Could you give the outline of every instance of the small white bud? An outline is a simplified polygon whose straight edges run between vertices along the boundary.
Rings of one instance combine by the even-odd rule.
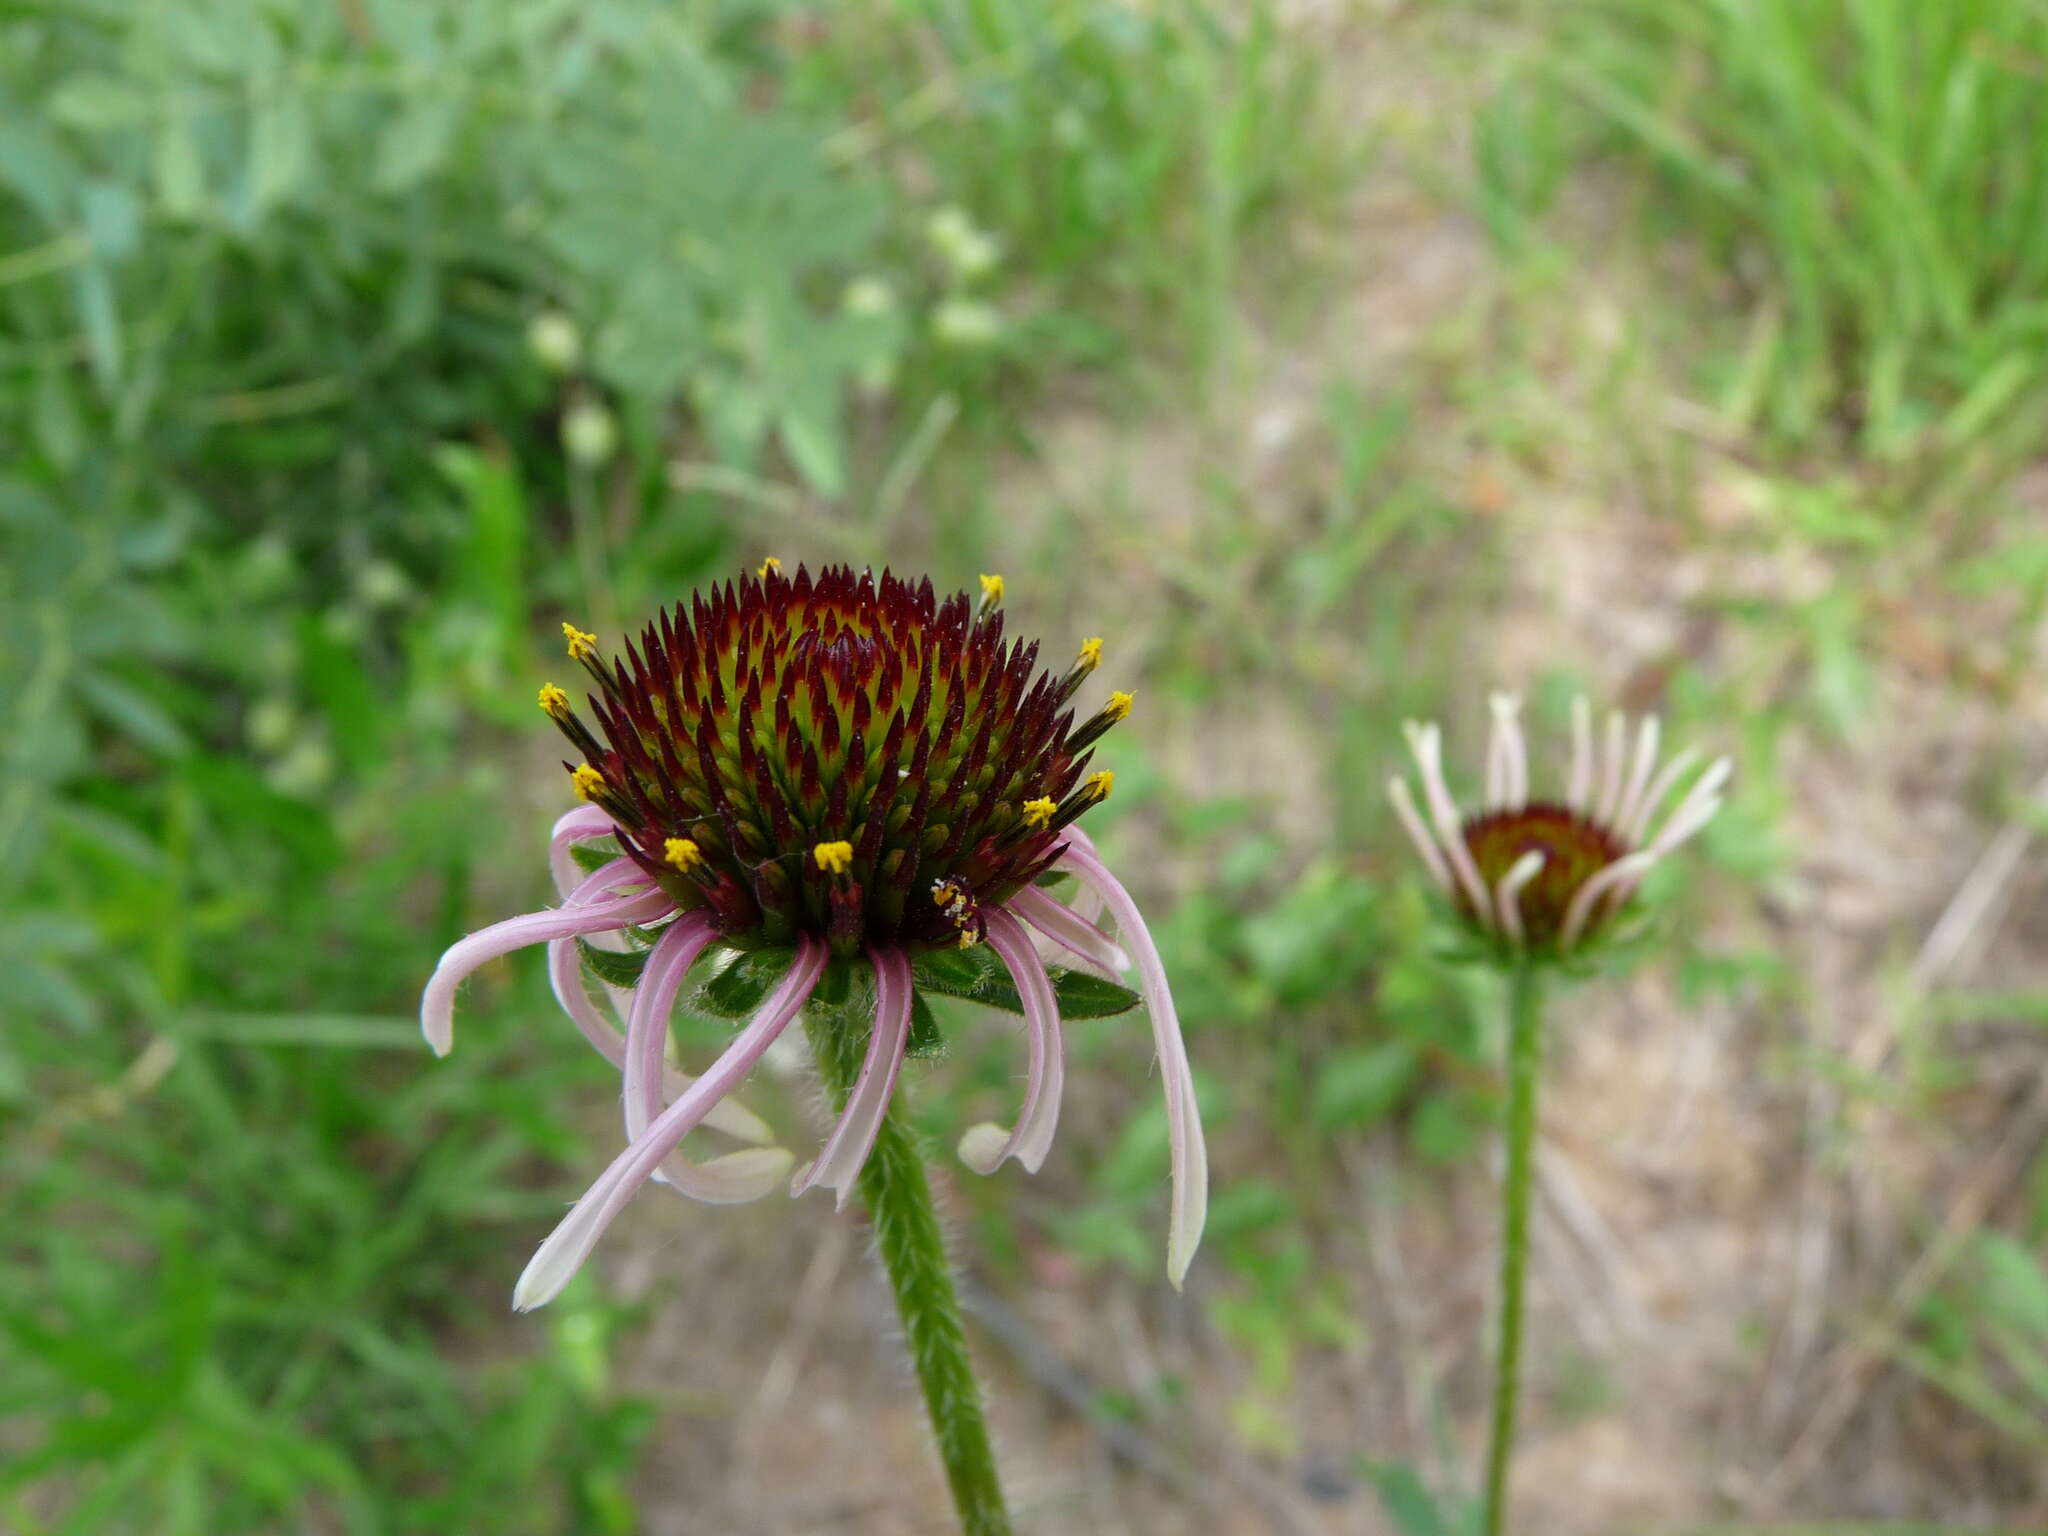
[[[561,426],[561,437],[564,448],[572,460],[584,466],[595,467],[608,461],[616,450],[618,439],[618,426],[615,418],[607,408],[593,401],[585,401],[572,406],[564,415]]]
[[[572,371],[578,364],[582,351],[581,335],[575,323],[566,313],[549,309],[537,314],[529,324],[526,337],[528,349],[532,356],[551,372],[560,374]]]

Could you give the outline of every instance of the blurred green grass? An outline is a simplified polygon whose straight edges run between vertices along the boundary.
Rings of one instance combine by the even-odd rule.
[[[0,28],[0,709],[9,723],[0,796],[0,1263],[0,1523],[27,1533],[636,1529],[634,1474],[656,1407],[618,1384],[617,1346],[644,1310],[582,1284],[545,1319],[503,1322],[522,1248],[602,1149],[584,1127],[613,1090],[555,1018],[536,965],[515,961],[472,987],[458,1052],[431,1065],[414,1044],[415,989],[443,943],[543,894],[537,838],[554,804],[529,701],[564,613],[613,627],[774,546],[785,559],[921,557],[963,583],[999,548],[1034,552],[1011,582],[1057,610],[1072,568],[1148,543],[1102,483],[1020,532],[998,506],[1008,468],[1056,452],[1037,413],[1080,397],[1120,424],[1148,411],[1201,420],[1230,376],[1245,300],[1332,283],[1290,237],[1331,222],[1376,163],[1329,59],[1262,7],[914,0],[823,13],[785,5],[234,0],[137,9],[72,0],[8,7]],[[1517,358],[1458,354],[1448,384],[1351,374],[1313,403],[1311,438],[1332,466],[1266,507],[1260,487],[1204,474],[1187,509],[1200,559],[1153,549],[1155,588],[1124,617],[1144,634],[1146,705],[1181,727],[1248,698],[1280,698],[1318,729],[1263,795],[1194,789],[1134,730],[1106,835],[1163,852],[1153,882],[1210,1113],[1273,1155],[1216,1191],[1212,1319],[1248,1366],[1235,1431],[1275,1456],[1295,1449],[1282,1404],[1310,1355],[1358,1342],[1312,1246],[1351,1219],[1328,1172],[1328,1141],[1385,1126],[1423,1169],[1471,1156],[1493,1116],[1489,994],[1438,964],[1374,785],[1400,721],[1456,695],[1461,639],[1507,579],[1484,498],[1437,484],[1426,440],[1445,420],[1513,455],[1542,435],[1511,398]],[[1683,314],[1723,306],[1729,418],[1795,454],[1918,447],[1962,457],[2009,430],[2003,408],[2033,395],[2037,230],[1976,220],[1985,197],[2048,171],[2008,61],[2038,47],[2038,10],[1957,7],[1952,24],[1872,6],[1635,8],[1610,0],[1545,16],[1528,41],[1545,90],[1483,103],[1470,197],[1512,262],[1564,183],[1620,147],[1681,190],[1646,200],[1660,227],[1745,277],[1671,298]],[[1737,718],[1745,796],[1706,847],[1723,874],[1768,880],[1779,867],[1777,742],[1793,712],[1847,735],[1870,708],[1870,596],[1858,582],[1794,612],[1736,611],[1790,680],[1723,677],[1675,656],[1661,692],[1678,732]],[[2044,1324],[2023,1276],[1993,1243],[1930,1308],[1910,1369],[2010,1420],[2027,1412]],[[1164,1116],[1145,1106],[1075,1148],[1076,1198],[1034,1217],[1081,1263],[1151,1273]],[[1891,561],[1907,537],[1860,498],[1774,479],[1770,528],[1786,547]],[[2044,604],[2048,544],[2019,524],[1956,580]],[[1676,964],[1689,997],[1785,985],[1771,953],[1682,946]],[[919,1104],[935,1129],[1008,1088],[1005,1054],[963,1049]],[[1141,1075],[1146,1055],[1113,1020],[1074,1028],[1076,1058]],[[1020,1263],[1004,1193],[975,1187],[975,1235],[1008,1274]],[[562,443],[566,417],[595,407],[617,422],[618,451],[579,461]],[[1274,799],[1331,788],[1319,847],[1290,838]],[[582,353],[565,372],[528,345],[538,314],[569,317]],[[1846,36],[1871,56],[1840,92],[1818,70]],[[1554,729],[1574,668],[1561,657],[1539,702]]]

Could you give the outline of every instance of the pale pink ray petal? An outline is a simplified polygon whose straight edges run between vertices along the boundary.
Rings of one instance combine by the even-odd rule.
[[[1504,695],[1494,694],[1489,701],[1492,708],[1492,721],[1487,744],[1482,809],[1489,812],[1504,808],[1508,802],[1508,774],[1503,712],[1500,705]]]
[[[1525,932],[1519,909],[1519,893],[1540,871],[1545,861],[1542,852],[1532,851],[1518,859],[1502,877],[1495,887],[1496,908],[1503,934],[1518,947],[1523,941]]]
[[[485,963],[519,948],[653,920],[674,909],[672,899],[658,890],[555,910],[526,914],[495,923],[458,941],[443,954],[424,991],[421,1006],[422,1033],[437,1055],[445,1056],[452,1046],[452,1017],[455,993],[462,980]]]
[[[1092,923],[1099,921],[1103,908],[1102,897],[1090,887],[1079,885],[1073,899],[1064,904],[1082,920]],[[1100,858],[1099,849],[1089,833],[1078,825],[1069,825],[1060,834],[1068,843]]]
[[[1419,767],[1425,797],[1440,846],[1481,927],[1489,930],[1493,926],[1489,894],[1463,837],[1461,821],[1445,780],[1441,760],[1441,733],[1435,725],[1418,725],[1409,721],[1403,727]]]
[[[1452,874],[1434,838],[1422,821],[1405,778],[1397,775],[1388,779],[1387,792],[1398,818],[1436,884],[1448,895],[1454,888]]]
[[[1626,845],[1634,846],[1643,843],[1649,823],[1675,784],[1697,761],[1699,754],[1696,748],[1688,746],[1666,761],[1649,784],[1629,817],[1617,829]]]
[[[836,1192],[836,1205],[843,1210],[887,1113],[906,1052],[912,1011],[913,987],[910,960],[901,950],[869,948],[876,978],[876,1004],[869,1047],[858,1077],[838,1121],[817,1158],[807,1168],[799,1170],[790,1190],[793,1197],[820,1183]]]
[[[709,915],[694,912],[678,918],[656,941],[631,1000],[625,1046],[622,1097],[627,1142],[638,1140],[665,1105],[662,1096],[666,1046],[674,1004],[689,968],[717,936]],[[689,1197],[712,1202],[717,1198],[702,1184],[699,1167],[677,1151],[663,1161],[655,1176]],[[723,1101],[704,1117],[708,1126],[730,1101]]]
[[[614,1067],[624,1070],[626,1038],[599,1010],[588,995],[576,938],[552,941],[548,947],[550,984],[558,1001],[574,1020],[589,1043]],[[721,1101],[705,1118],[705,1125],[742,1141],[764,1146],[772,1144],[775,1136],[768,1125],[733,1098]],[[672,1102],[688,1087],[693,1078],[664,1064],[662,1075],[664,1102]],[[608,989],[629,1000],[634,994],[618,989]]]
[[[1131,958],[1105,931],[1041,889],[1027,886],[1012,897],[1007,905],[1035,929],[1070,953],[1113,975],[1131,969]]]
[[[1722,802],[1721,790],[1732,774],[1732,758],[1722,757],[1711,764],[1681,799],[1648,847],[1658,853],[1667,853],[1703,828],[1718,810]]]
[[[1558,940],[1560,950],[1569,950],[1577,941],[1600,900],[1610,892],[1640,879],[1657,861],[1658,855],[1644,851],[1619,859],[1589,878],[1575,894],[1567,909]]]
[[[1647,791],[1656,762],[1660,745],[1661,721],[1656,715],[1644,716],[1638,728],[1637,747],[1631,771],[1608,826],[1619,833],[1633,821],[1640,800]]]
[[[538,1249],[515,1286],[513,1306],[528,1311],[552,1300],[576,1273],[616,1215],[714,1105],[732,1092],[801,1010],[823,970],[827,946],[806,936],[800,939],[790,970],[713,1066],[651,1124],[644,1135],[619,1154]],[[757,1198],[785,1178],[791,1159],[783,1149],[749,1149],[706,1164],[701,1173],[723,1164],[732,1171],[732,1192],[745,1199]]]
[[[1608,720],[1597,801],[1592,812],[1593,819],[1605,826],[1612,826],[1614,814],[1622,792],[1626,744],[1627,722],[1625,714],[1618,710],[1611,713]]]
[[[1094,854],[1071,848],[1061,863],[1100,893],[1136,963],[1160,1061],[1172,1151],[1172,1191],[1167,1260],[1168,1279],[1178,1290],[1199,1242],[1206,1216],[1208,1185],[1206,1148],[1190,1067],[1163,963],[1137,906],[1123,886]]]
[[[654,883],[632,859],[618,856],[582,878],[566,892],[563,899],[565,908],[585,905],[607,897],[641,895],[654,888]]]
[[[1020,922],[1006,910],[985,908],[986,943],[1003,961],[1017,987],[1024,1008],[1029,1052],[1025,1100],[1014,1129],[1005,1134],[991,1122],[976,1126],[960,1139],[959,1155],[976,1173],[989,1174],[1014,1155],[1031,1174],[1037,1172],[1050,1148],[1063,1092],[1064,1062],[1057,1003],[1045,969]],[[1072,849],[1067,857],[1092,858]]]
[[[1521,810],[1529,801],[1529,769],[1527,744],[1520,718],[1521,701],[1519,696],[1510,696],[1512,709],[1508,723],[1508,751],[1510,807]]]
[[[1519,809],[1526,803],[1528,792],[1527,750],[1519,719],[1521,703],[1519,696],[1497,691],[1488,698],[1493,722],[1489,738],[1487,776],[1487,810]]]
[[[570,851],[573,844],[612,833],[615,829],[612,819],[600,806],[586,804],[575,807],[558,818],[550,832],[549,851],[550,866],[559,893],[565,895],[582,879],[582,870]]]
[[[1591,705],[1583,694],[1573,698],[1571,709],[1572,755],[1566,802],[1569,809],[1583,816],[1588,810],[1593,778],[1593,738]]]

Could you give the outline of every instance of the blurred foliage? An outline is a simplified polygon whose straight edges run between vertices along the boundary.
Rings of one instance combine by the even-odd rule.
[[[1496,227],[1517,230],[1516,210],[1546,204],[1561,187],[1571,133],[1559,111],[1591,115],[1609,147],[1638,161],[1651,179],[1640,208],[1657,233],[1689,243],[1708,286],[1729,285],[1748,324],[1713,393],[1728,416],[1795,450],[1837,430],[1877,456],[1964,449],[1989,436],[2022,453],[2038,437],[2048,308],[2048,102],[2039,85],[2048,50],[2048,11],[2006,0],[1947,0],[1934,6],[1872,0],[1575,0],[1533,16],[1552,44],[1534,85],[1508,92],[1484,119],[1481,174]]]
[[[162,8],[69,1],[10,6],[0,20],[0,698],[11,724],[0,791],[0,1181],[10,1191],[0,1329],[0,1523],[19,1531],[211,1533],[315,1524],[353,1531],[635,1529],[630,1474],[653,1409],[612,1381],[612,1340],[632,1313],[581,1289],[509,1348],[501,1336],[506,1242],[559,1205],[520,1170],[591,1162],[573,1114],[607,1092],[521,965],[455,1060],[424,1069],[410,1012],[438,947],[540,881],[502,831],[525,774],[506,726],[525,721],[545,615],[636,613],[728,560],[730,534],[707,489],[895,513],[957,413],[1000,424],[1012,385],[1134,356],[1119,308],[1137,290],[1170,307],[1182,251],[1206,250],[1213,320],[1235,240],[1298,170],[1285,128],[1313,97],[1261,19],[1250,51],[1200,9],[869,6],[830,16],[774,3],[218,0]],[[911,33],[941,39],[952,73],[932,82]]]

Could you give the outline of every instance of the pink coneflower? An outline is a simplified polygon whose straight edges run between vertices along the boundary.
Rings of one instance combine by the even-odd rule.
[[[565,767],[585,805],[558,821],[549,846],[563,905],[496,924],[459,942],[445,954],[423,997],[422,1028],[437,1054],[450,1048],[455,986],[490,957],[546,942],[556,995],[589,1039],[623,1071],[626,1146],[539,1249],[515,1288],[515,1306],[538,1307],[560,1292],[623,1205],[652,1177],[702,1201],[735,1202],[761,1197],[791,1170],[788,1152],[758,1144],[698,1164],[678,1150],[700,1124],[762,1142],[766,1129],[728,1097],[803,1009],[831,965],[871,978],[874,1003],[864,1065],[820,1154],[794,1174],[792,1194],[820,1184],[846,1199],[886,1116],[911,1033],[918,957],[985,944],[1021,999],[1029,1052],[1022,1110],[1014,1127],[976,1126],[961,1139],[961,1157],[984,1174],[1013,1158],[1035,1172],[1050,1146],[1059,1110],[1063,1067],[1058,1000],[1037,943],[1047,941],[1099,970],[1134,962],[1157,1048],[1170,1126],[1173,1187],[1166,1268],[1178,1286],[1198,1242],[1206,1206],[1206,1160],[1191,1076],[1164,969],[1138,909],[1074,821],[1111,792],[1112,774],[1091,770],[1090,747],[1131,709],[1124,692],[1078,723],[1069,703],[1098,664],[1102,642],[1090,639],[1060,675],[1037,668],[1037,646],[1004,642],[1000,578],[982,577],[982,601],[839,566],[786,578],[775,561],[665,614],[607,661],[593,636],[565,625],[569,653],[593,678],[588,727],[559,687],[543,687],[539,701],[578,753]],[[775,959],[780,977],[713,1066],[693,1080],[665,1069],[669,1017],[691,967],[735,962]],[[578,943],[623,933],[650,940],[619,1037],[585,992]],[[574,848],[607,837],[622,851],[578,882]],[[1071,875],[1090,905],[1077,911],[1041,882]],[[1094,919],[1096,902],[1115,924],[1115,937]]]
[[[1609,716],[1603,744],[1596,746],[1591,707],[1582,696],[1573,700],[1573,753],[1562,799],[1533,799],[1518,698],[1495,693],[1482,809],[1463,816],[1444,779],[1439,727],[1411,722],[1404,728],[1418,766],[1427,820],[1401,775],[1387,785],[1395,809],[1437,887],[1449,897],[1466,925],[1492,947],[1523,958],[1561,958],[1581,952],[1616,925],[1648,870],[1713,819],[1733,765],[1725,756],[1705,767],[1667,815],[1659,813],[1699,757],[1690,747],[1659,766],[1660,724],[1655,716],[1643,718],[1631,744],[1628,718],[1619,711]]]

